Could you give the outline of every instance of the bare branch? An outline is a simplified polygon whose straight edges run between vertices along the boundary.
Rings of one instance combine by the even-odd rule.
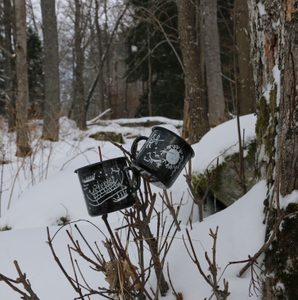
[[[20,294],[22,299],[27,300],[39,300],[39,298],[35,293],[32,288],[30,281],[27,278],[26,274],[22,272],[20,267],[17,261],[15,259],[14,264],[19,277],[16,279],[12,279],[0,273],[0,281],[4,281],[9,287],[19,294]],[[29,294],[27,294],[16,286],[16,285],[21,284],[25,290]]]

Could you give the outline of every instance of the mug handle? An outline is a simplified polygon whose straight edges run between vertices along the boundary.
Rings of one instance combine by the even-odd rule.
[[[130,166],[126,167],[125,166],[124,170],[126,173],[129,180],[129,182],[131,186],[133,193],[137,191],[140,187],[141,182],[140,173],[134,168]],[[130,181],[130,176],[129,172],[130,170],[133,174],[132,178]]]
[[[142,140],[148,140],[148,137],[142,136],[138,137],[133,141],[131,148],[131,155],[134,160],[136,158],[138,143]]]

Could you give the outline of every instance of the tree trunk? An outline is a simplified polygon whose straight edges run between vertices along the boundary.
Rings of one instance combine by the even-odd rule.
[[[267,180],[268,186],[268,197],[265,202],[267,229],[267,238],[275,232],[275,239],[265,253],[265,279],[263,299],[298,299],[297,281],[298,275],[298,257],[297,253],[298,241],[298,210],[297,197],[292,197],[292,201],[288,202],[284,197],[291,195],[293,191],[298,190],[298,107],[297,95],[298,75],[298,43],[297,38],[298,16],[294,1],[289,0],[285,1],[277,0],[261,3],[251,0],[254,34],[254,45],[256,45],[255,74],[257,91],[260,96],[258,103],[258,119],[256,127],[257,139],[259,147],[259,162],[263,161],[263,174]]]
[[[102,55],[103,57],[103,47],[102,42],[103,44],[102,33],[102,29],[100,28],[99,19],[100,21],[99,12],[99,0],[96,0],[95,3],[96,7],[95,18],[95,23],[97,36],[98,56],[98,74],[99,78],[98,79],[99,99],[99,109],[102,113],[105,109],[105,84],[103,76],[104,75],[103,70]]]
[[[4,64],[4,72],[6,75],[5,83],[6,101],[6,105],[8,117],[8,125],[9,131],[14,131],[16,126],[16,110],[15,106],[16,96],[15,89],[16,91],[16,81],[15,66],[15,62],[13,56],[13,44],[12,46],[13,31],[12,27],[13,13],[11,2],[10,0],[3,0],[3,9],[4,15],[3,13],[4,23],[4,43],[6,51],[4,53],[5,57]]]
[[[207,106],[203,91],[202,92],[201,63],[200,53],[196,31],[196,6],[192,0],[177,0],[178,14],[178,28],[180,40],[180,44],[182,55],[185,72],[185,89],[184,112],[183,137],[187,139],[189,143],[197,143],[203,135],[208,131],[209,127],[207,111]]]
[[[80,0],[75,0],[75,70],[74,95],[73,114],[73,118],[76,122],[78,127],[82,130],[86,130],[86,114],[84,92],[84,80],[83,76],[84,66],[84,51],[82,45],[82,39],[81,16],[82,18],[81,11],[81,5]]]
[[[279,160],[280,176],[281,180],[280,185],[280,192],[282,196],[288,195],[293,191],[298,189],[298,100],[297,95],[298,73],[298,49],[297,30],[298,28],[297,11],[295,15],[291,16],[290,20],[286,20],[284,28],[285,38],[285,45],[288,45],[284,49],[284,71],[282,83],[282,92],[280,104],[279,106],[280,110],[279,127],[280,131],[279,136],[279,141],[280,155]]]
[[[42,137],[47,140],[58,141],[59,137],[59,126],[60,104],[60,93],[59,70],[58,43],[57,22],[55,8],[55,0],[41,0],[41,7],[43,27],[44,45],[44,60],[43,64],[45,80],[45,92],[44,115],[43,132]]]
[[[204,54],[204,58],[206,77],[206,84],[208,100],[208,111],[209,123],[211,127],[218,125],[226,120],[225,101],[223,90],[222,77],[220,54],[220,49],[218,28],[217,21],[217,0],[200,0],[200,7],[201,19],[202,29],[201,27],[203,41],[201,50]]]
[[[111,109],[111,61],[110,54],[109,50],[106,54],[106,57],[103,63],[103,68],[105,64],[105,79],[106,77],[105,84],[105,110],[107,109]],[[108,5],[108,0],[104,0],[103,2],[104,8],[104,16],[105,20],[104,25],[104,41],[105,47],[111,47],[107,44],[109,44],[109,35],[108,20],[108,10],[107,3]],[[112,113],[107,114],[110,116],[111,114]]]
[[[238,98],[237,100],[239,105],[239,114],[242,115],[253,113],[256,111],[255,87],[254,85],[252,63],[250,57],[250,35],[249,18],[248,5],[247,0],[235,0],[234,5],[235,39],[236,47],[236,51],[237,64],[238,68],[236,71],[235,77],[237,93],[236,94]]]
[[[27,156],[31,154],[31,148],[29,144],[28,133],[29,135],[27,120],[28,122],[27,115],[29,96],[28,85],[27,62],[27,52],[26,29],[26,7],[25,0],[16,0],[15,3],[16,34],[16,66],[17,86],[16,109],[16,137],[17,147],[16,156],[23,157]]]
[[[146,32],[147,36],[147,44],[148,50],[147,48],[148,54],[148,78],[147,82],[148,90],[148,111],[148,115],[151,116],[153,115],[152,106],[152,73],[151,50],[151,41],[150,43],[151,35],[150,24],[147,24],[147,28]]]

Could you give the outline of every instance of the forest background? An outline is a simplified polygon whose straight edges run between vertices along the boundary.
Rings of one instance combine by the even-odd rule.
[[[8,125],[10,131],[16,133],[16,156],[22,158],[32,155],[28,123],[29,119],[43,119],[42,140],[58,141],[59,135],[59,120],[61,116],[67,116],[75,121],[79,129],[87,130],[87,122],[113,118],[162,115],[170,118],[183,119],[182,136],[191,144],[198,142],[211,128],[231,118],[237,118],[238,127],[239,157],[238,163],[239,179],[243,194],[247,191],[245,172],[243,142],[245,133],[240,131],[239,116],[256,112],[258,116],[256,128],[256,176],[267,179],[268,193],[265,202],[265,218],[268,229],[264,250],[268,255],[265,261],[267,275],[264,286],[264,298],[280,297],[275,288],[280,281],[286,286],[284,293],[292,300],[297,293],[290,278],[296,276],[298,260],[293,248],[287,247],[289,240],[298,241],[295,228],[297,205],[281,208],[280,199],[296,190],[298,185],[297,88],[297,2],[293,0],[281,1],[247,1],[243,0],[225,1],[190,0],[164,1],[153,0],[109,1],[58,1],[40,0],[40,14],[37,2],[1,0],[0,5],[0,64],[1,114]],[[282,248],[289,260],[275,259],[273,254],[280,253]],[[290,217],[292,223],[283,222]],[[268,250],[274,239],[275,245]]]

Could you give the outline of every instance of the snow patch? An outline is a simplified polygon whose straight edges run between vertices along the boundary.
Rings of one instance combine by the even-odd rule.
[[[258,2],[257,5],[260,17],[261,16],[263,16],[267,14],[267,12],[266,12],[264,4],[262,2]]]
[[[290,203],[298,203],[298,190],[295,190],[290,193],[292,194],[287,195],[284,197],[280,196],[280,200],[281,208],[285,209]]]

